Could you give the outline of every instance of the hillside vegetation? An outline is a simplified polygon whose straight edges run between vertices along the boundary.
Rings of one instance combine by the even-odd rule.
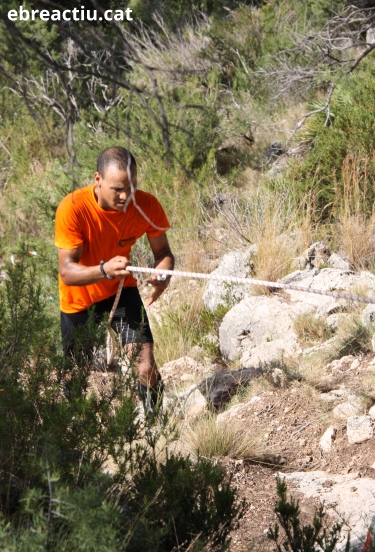
[[[1,48],[0,77],[0,224],[0,544],[6,550],[208,551],[229,549],[229,533],[246,509],[222,468],[204,456],[189,456],[179,441],[179,425],[171,414],[143,425],[139,419],[135,398],[134,373],[118,374],[96,389],[92,359],[83,359],[68,381],[73,400],[66,402],[60,389],[68,370],[60,348],[56,250],[54,246],[54,213],[61,199],[72,190],[92,182],[98,152],[114,144],[128,147],[137,159],[139,187],[156,195],[166,210],[172,227],[168,235],[179,269],[209,272],[223,253],[258,243],[258,250],[253,269],[253,276],[273,281],[289,273],[295,259],[312,243],[320,239],[359,268],[375,269],[375,125],[375,63],[367,32],[375,23],[375,10],[371,2],[348,4],[342,0],[208,1],[178,0],[125,2],[133,11],[133,21],[116,25],[82,22],[66,24],[8,20],[7,12],[20,6],[15,0],[3,0],[0,9]],[[154,325],[159,366],[199,344],[212,359],[218,354],[215,344],[201,338],[216,331],[227,308],[212,313],[202,306],[201,288],[190,294],[182,285],[178,296],[163,310],[161,323]],[[133,264],[152,266],[152,255],[142,239],[133,249]],[[103,347],[105,327],[81,337]],[[28,0],[23,7],[53,9],[59,2]],[[293,247],[282,245],[281,235],[294,235]],[[101,0],[102,9],[118,8],[112,0]],[[106,372],[105,364],[99,360],[95,370]]]

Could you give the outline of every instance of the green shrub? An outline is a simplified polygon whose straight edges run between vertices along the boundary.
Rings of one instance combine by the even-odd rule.
[[[196,541],[196,550],[210,542],[224,550],[233,522],[242,514],[242,507],[222,470],[203,459],[194,462],[181,456],[169,456],[167,449],[165,460],[161,461],[156,451],[175,438],[175,427],[169,421],[168,413],[160,414],[159,418],[141,423],[136,398],[136,376],[133,369],[102,378],[105,384],[94,386],[92,378],[107,370],[98,358],[82,357],[77,364],[61,355],[57,319],[44,296],[43,282],[26,250],[18,252],[19,264],[6,267],[6,278],[0,285],[0,400],[0,548],[8,550],[90,550],[163,552],[175,549],[186,550]],[[90,327],[85,339],[97,346],[103,342],[103,328]],[[65,400],[63,388],[70,392],[70,400]]]
[[[374,154],[375,130],[371,121],[375,115],[374,104],[372,100],[375,93],[374,68],[369,64],[360,71],[342,81],[339,92],[333,94],[331,124],[325,127],[326,113],[315,114],[307,124],[307,131],[311,134],[306,138],[313,138],[313,144],[302,165],[296,164],[290,172],[290,176],[297,195],[301,198],[308,196],[311,204],[315,205],[321,215],[325,218],[331,214],[338,214],[345,209],[361,211],[370,214],[375,197],[373,183],[375,176]]]
[[[275,507],[275,511],[278,523],[268,529],[268,538],[275,542],[276,546],[278,552],[316,552],[321,550],[324,552],[333,552],[340,539],[340,533],[344,523],[335,523],[329,531],[324,526],[324,522],[326,514],[322,505],[318,507],[315,511],[312,524],[302,525],[300,518],[300,513],[299,502],[292,497],[288,500],[287,495],[287,487],[286,482],[278,477],[276,482],[277,486],[277,492],[279,499]],[[349,539],[347,540],[346,552],[349,552]],[[283,531],[280,535],[280,525]]]

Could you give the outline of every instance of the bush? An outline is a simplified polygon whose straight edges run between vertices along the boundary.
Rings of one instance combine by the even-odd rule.
[[[375,69],[370,65],[364,65],[362,70],[354,75],[346,78],[341,84],[339,92],[335,93],[332,100],[332,123],[324,127],[326,114],[318,114],[307,123],[310,130],[310,138],[314,139],[312,148],[308,153],[302,165],[297,165],[289,172],[298,197],[302,198],[308,196],[310,203],[315,206],[323,217],[340,214],[344,209],[371,214],[375,194],[373,183],[375,176],[374,154],[375,130],[371,122],[375,114],[374,106],[371,100],[375,92]]]
[[[322,505],[315,511],[312,524],[301,525],[299,502],[291,497],[288,502],[287,493],[287,486],[285,481],[277,477],[277,492],[279,500],[275,507],[275,511],[279,524],[277,523],[268,529],[268,538],[275,542],[278,552],[315,552],[319,551],[328,552],[333,552],[340,538],[340,533],[344,523],[335,523],[329,531],[324,527],[324,522],[326,515]],[[349,552],[349,540],[348,538],[346,552]],[[280,525],[283,531],[283,535],[280,535]]]
[[[194,462],[181,456],[170,456],[166,450],[166,460],[160,461],[158,449],[175,438],[175,431],[166,414],[160,414],[159,418],[141,423],[136,398],[136,377],[132,368],[125,375],[121,372],[103,378],[101,384],[93,385],[106,369],[97,358],[85,357],[78,364],[61,356],[57,322],[44,295],[40,277],[26,251],[18,251],[19,264],[7,268],[5,281],[0,284],[0,357],[1,361],[0,446],[0,548],[10,550],[68,550],[149,551],[186,550],[196,541],[196,550],[209,542],[223,550],[233,523],[242,513],[242,507],[222,470],[202,458]],[[103,340],[103,327],[95,333],[91,327],[88,339],[98,346]],[[70,390],[70,401],[64,398],[62,386]],[[93,361],[99,372],[93,372]]]

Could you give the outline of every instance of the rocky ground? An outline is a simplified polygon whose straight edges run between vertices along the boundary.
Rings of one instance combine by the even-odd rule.
[[[344,546],[345,533],[350,531],[352,544],[361,547],[375,510],[375,368],[374,335],[375,305],[358,307],[358,303],[337,298],[292,291],[253,295],[251,289],[231,288],[233,306],[225,316],[219,330],[218,341],[221,357],[213,359],[206,356],[203,349],[196,346],[187,355],[164,364],[160,369],[166,388],[165,406],[171,408],[179,418],[181,436],[187,431],[192,435],[202,419],[213,416],[216,426],[236,428],[237,433],[257,443],[242,453],[219,454],[213,459],[221,463],[237,488],[240,497],[246,499],[247,505],[245,514],[231,534],[233,552],[246,552],[250,550],[272,550],[276,547],[266,536],[269,526],[275,522],[276,474],[286,478],[289,492],[300,500],[302,521],[311,522],[316,505],[324,502],[328,527],[336,520],[344,522],[343,535],[340,547]],[[375,297],[375,276],[368,272],[356,273],[348,262],[335,254],[331,255],[324,244],[314,244],[298,262],[302,266],[282,281],[322,290],[341,291]],[[307,313],[330,330],[325,339],[302,341],[296,322],[299,316]],[[249,268],[248,253],[227,254],[215,272],[224,275],[240,271],[245,277]],[[206,308],[214,310],[223,299],[223,286],[215,282],[209,282],[204,295]],[[163,299],[165,305],[180,292],[173,284]],[[155,319],[159,324],[163,318],[163,301],[157,307]]]
[[[241,425],[245,434],[258,436],[257,459],[233,455],[217,458],[232,477],[241,497],[245,498],[248,505],[245,515],[232,535],[232,552],[273,549],[274,545],[266,536],[269,525],[275,522],[276,474],[286,477],[289,491],[300,499],[302,518],[311,522],[314,509],[319,502],[324,502],[328,525],[337,520],[344,521],[343,533],[350,531],[352,543],[360,547],[375,512],[375,439],[372,432],[375,419],[375,357],[371,340],[361,346],[351,348],[349,343],[357,336],[340,331],[340,325],[355,314],[358,326],[373,334],[374,305],[360,307],[355,303],[336,298],[286,290],[266,295],[253,295],[251,289],[230,289],[234,305],[224,318],[219,330],[219,346],[224,359],[234,361],[241,370],[226,370],[223,364],[213,364],[211,372],[205,363],[185,357],[164,367],[161,372],[171,388],[180,389],[179,402],[187,407],[180,407],[191,427],[210,407],[216,409],[216,424]],[[375,295],[375,276],[368,272],[356,273],[353,266],[336,254],[331,254],[323,244],[315,244],[298,260],[300,268],[281,281],[322,290],[341,291],[368,296]],[[328,326],[331,332],[329,339],[318,343],[301,342],[294,320],[303,313],[309,313]],[[253,247],[246,253],[231,253],[225,256],[215,272],[222,275],[250,271],[249,257],[255,253]],[[223,287],[216,282],[208,282],[204,296],[206,307],[214,310],[223,299]],[[350,347],[343,346],[346,337]]]

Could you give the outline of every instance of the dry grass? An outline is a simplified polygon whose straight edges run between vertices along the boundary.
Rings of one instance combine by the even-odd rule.
[[[341,245],[344,254],[357,269],[363,269],[367,268],[374,269],[375,265],[375,212],[370,218],[361,213],[351,214],[347,212],[342,215],[340,223]]]
[[[324,342],[325,341],[332,337],[333,332],[324,319],[318,317],[311,313],[306,313],[308,312],[297,315],[294,321],[294,328],[300,340],[305,343],[311,345]]]
[[[306,249],[313,239],[314,235],[309,213],[301,215],[299,209],[289,197],[286,191],[278,194],[273,194],[264,198],[261,215],[256,218],[253,230],[253,241],[258,245],[255,263],[255,278],[270,281],[276,281],[285,276],[297,268],[297,257]],[[255,286],[255,294],[264,294],[269,292],[269,288],[262,286]]]
[[[199,313],[204,306],[202,301],[203,289],[204,284],[199,281],[190,284],[186,279],[176,279],[155,305],[158,310],[150,310],[149,314],[155,342],[155,356],[159,366],[188,354],[190,350],[194,345],[199,335],[199,327],[198,325]]]
[[[264,445],[260,443],[263,435],[259,432],[255,435],[245,429],[243,424],[233,420],[216,423],[216,417],[211,414],[198,420],[194,425],[187,428],[181,435],[181,443],[183,448],[186,452],[194,457],[200,455],[210,458],[229,455],[241,458],[254,459],[258,458],[267,452]]]

